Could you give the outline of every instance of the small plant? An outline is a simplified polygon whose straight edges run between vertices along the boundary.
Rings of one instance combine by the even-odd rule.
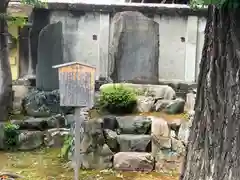
[[[19,126],[11,123],[8,123],[4,125],[4,146],[8,149],[13,149],[17,147],[19,143],[19,134],[20,134],[19,130]]]
[[[68,136],[65,136],[64,140],[64,144],[61,150],[61,152],[60,157],[66,159],[68,158],[69,150],[70,152],[73,141],[73,137],[70,135],[66,135]]]
[[[137,101],[136,95],[135,91],[131,88],[127,87],[122,86],[124,85],[118,86],[113,86],[115,85],[111,86],[110,86],[102,90],[100,95],[99,102],[100,109],[106,111],[110,113],[117,114],[122,114],[131,113],[134,111]]]

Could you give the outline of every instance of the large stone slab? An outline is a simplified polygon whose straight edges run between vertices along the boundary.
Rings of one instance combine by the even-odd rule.
[[[59,114],[51,117],[41,118],[36,118],[30,117],[23,120],[11,120],[11,123],[18,125],[20,130],[36,130],[43,131],[48,129],[57,128],[64,128],[65,126],[65,118]]]
[[[114,169],[122,171],[145,171],[149,172],[153,170],[154,166],[154,158],[149,153],[137,152],[120,152],[116,154],[115,153],[113,162],[114,166]]]
[[[21,150],[27,151],[28,150],[33,150],[38,148],[42,146],[44,141],[44,132],[38,131],[26,131],[22,132],[19,136],[19,145],[18,149]]]
[[[118,142],[120,146],[120,151],[123,152],[146,152],[150,151],[151,143],[150,145],[151,139],[151,135],[140,135],[124,134],[125,135],[121,134],[123,135],[118,135],[117,138]]]
[[[55,114],[67,114],[73,112],[73,108],[71,107],[61,107],[60,104],[60,95],[58,90],[56,90],[48,92],[46,91],[32,90],[23,100],[22,108],[26,115],[36,117],[48,117]]]
[[[53,69],[52,66],[63,63],[63,48],[62,44],[63,39],[62,30],[62,25],[61,21],[56,23],[50,24],[44,27],[41,31],[39,35],[38,48],[37,58],[38,62],[37,61],[36,84],[37,88],[43,90],[47,91],[51,91],[59,88],[59,84],[58,75],[57,69]]]
[[[119,126],[119,130],[118,130],[120,134],[150,134],[151,125],[152,123],[152,119],[148,117],[140,116],[118,116],[117,119]]]
[[[160,99],[171,100],[175,98],[176,96],[176,94],[172,87],[171,87],[167,85],[159,85],[145,84],[141,84],[123,83],[108,83],[110,84],[105,84],[100,87],[100,91],[104,91],[106,89],[110,87],[114,87],[119,86],[128,87],[134,89],[139,95],[150,96],[154,97],[156,99]]]
[[[110,74],[112,79],[116,82],[123,82],[146,83],[150,83],[154,84],[158,83],[158,72],[159,50],[159,24],[151,19],[148,18],[139,12],[124,11],[126,12],[120,12],[115,15],[112,20],[111,29],[112,33],[110,37]]]

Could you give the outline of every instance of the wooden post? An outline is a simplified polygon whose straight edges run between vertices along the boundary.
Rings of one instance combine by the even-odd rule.
[[[80,141],[81,138],[79,137],[81,136],[80,133],[79,129],[81,128],[81,116],[80,118],[81,109],[80,107],[76,107],[75,110],[74,114],[75,124],[75,151],[74,153],[75,159],[74,174],[75,180],[78,180],[79,173],[79,169],[81,165],[80,162],[81,161],[80,157],[80,153],[79,152],[81,148]]]

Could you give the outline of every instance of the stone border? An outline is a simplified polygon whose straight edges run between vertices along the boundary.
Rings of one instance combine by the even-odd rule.
[[[203,16],[207,17],[207,8],[204,8],[195,10],[186,5],[170,4],[151,4],[131,3],[103,4],[97,4],[75,3],[48,3],[47,5],[47,9],[52,10],[56,10],[77,11],[90,12],[94,12],[113,13],[123,11],[139,11],[143,13],[164,14],[174,16],[183,16],[190,15]]]

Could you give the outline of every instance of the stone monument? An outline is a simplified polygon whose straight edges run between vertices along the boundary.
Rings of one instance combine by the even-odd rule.
[[[159,50],[159,27],[158,23],[140,13],[140,12],[125,11],[117,13],[113,18],[111,26],[110,45],[109,73],[114,82],[127,82],[149,84],[154,84],[158,83],[158,72]]]

